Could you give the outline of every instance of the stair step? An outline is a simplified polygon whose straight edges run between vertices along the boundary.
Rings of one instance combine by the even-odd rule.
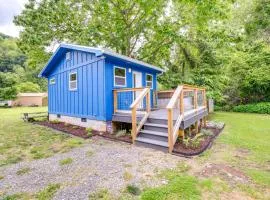
[[[145,130],[141,130],[140,133],[153,135],[158,136],[164,137],[168,137],[168,133],[166,132],[161,132],[157,131],[147,130],[143,129]]]
[[[163,128],[168,128],[167,125],[163,124],[150,123],[148,122],[143,125],[150,126],[151,126]]]
[[[155,145],[168,148],[168,142],[163,141],[155,140],[148,138],[140,137],[140,136],[136,138],[136,142],[137,141],[148,144]]]

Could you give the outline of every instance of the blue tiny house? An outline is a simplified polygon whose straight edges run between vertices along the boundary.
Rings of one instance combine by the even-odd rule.
[[[118,95],[114,101],[114,90],[122,88],[150,88],[150,103],[152,108],[154,105],[154,92],[157,88],[157,75],[163,72],[163,70],[155,66],[103,49],[69,44],[61,44],[40,73],[40,77],[44,77],[48,79],[48,110],[50,120],[58,119],[58,120],[103,131],[106,131],[108,125],[112,120],[114,111],[115,101],[117,101],[117,106],[118,110],[126,111],[130,110],[131,103],[140,95],[141,91],[124,92]],[[146,105],[145,101],[138,106],[138,110],[143,109]]]

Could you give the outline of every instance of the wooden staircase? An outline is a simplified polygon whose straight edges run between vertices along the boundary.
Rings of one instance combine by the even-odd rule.
[[[168,128],[167,124],[168,124],[166,119],[162,119],[148,118],[142,129],[140,130],[138,135],[135,141],[135,144],[140,146],[149,147],[168,152]]]

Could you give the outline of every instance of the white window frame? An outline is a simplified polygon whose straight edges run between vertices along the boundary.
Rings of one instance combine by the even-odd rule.
[[[69,90],[72,91],[78,90],[77,89],[78,84],[77,81],[78,79],[77,72],[70,72],[69,75]],[[75,81],[71,81],[71,75],[74,75],[72,74],[76,74],[76,80]],[[76,88],[70,88],[70,84],[74,82],[76,82]]]
[[[114,73],[114,86],[117,87],[126,87],[127,85],[127,79],[126,68],[117,66],[114,66],[114,71],[113,69]],[[120,78],[124,78],[124,77],[115,75],[115,69],[118,69],[116,68],[120,69],[124,69],[125,72],[125,85],[117,85],[115,81],[116,76],[117,77]]]
[[[53,78],[51,78],[49,79],[49,83],[50,85],[54,85],[56,82],[56,80],[54,76]]]
[[[147,83],[150,82],[152,83],[150,88],[153,89],[153,75],[151,74],[146,73],[146,78],[145,76],[146,80],[146,87],[148,87]],[[152,81],[147,81],[147,77],[148,75],[152,77]]]

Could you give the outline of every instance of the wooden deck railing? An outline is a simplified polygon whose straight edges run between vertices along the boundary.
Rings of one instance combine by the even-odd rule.
[[[123,93],[132,92],[134,96],[135,91],[136,92],[139,92],[144,90],[145,89],[147,88],[118,88],[120,89],[115,89],[113,90],[114,102],[114,113],[118,112],[120,108],[118,106],[118,95],[119,93]],[[133,103],[133,99],[131,100],[130,101],[130,105],[126,106],[129,108],[132,103]]]
[[[125,88],[117,89],[113,90],[114,96],[114,113],[124,111],[119,108],[118,102],[121,106],[121,102],[119,102],[118,101],[118,94],[121,93],[128,92],[132,92],[132,96],[136,94],[136,92],[140,92],[137,97],[133,100],[133,97],[132,99],[128,98],[128,109],[131,109],[132,127],[132,134],[131,132],[133,144],[138,134],[138,133],[146,121],[150,113],[151,108],[150,97],[150,88],[146,87],[148,88]],[[143,113],[142,118],[139,123],[137,120],[137,109],[142,115]]]
[[[184,112],[183,97],[183,86],[178,86],[168,104],[166,108],[167,108],[168,114],[168,142],[169,152],[171,153],[174,145],[178,136],[178,131],[184,116]],[[179,101],[180,99],[180,112],[178,117],[177,118],[175,125],[173,125],[173,110],[178,99]]]
[[[144,88],[144,89],[134,101],[131,105],[130,107],[132,111],[132,140],[133,144],[136,138],[138,133],[146,121],[150,113],[151,108],[150,101],[150,88]],[[137,116],[136,114],[137,110],[137,106],[143,102],[144,97],[146,97],[146,111],[143,117],[139,123],[137,123]]]
[[[166,108],[168,113],[168,142],[169,152],[171,153],[173,150],[174,145],[178,137],[178,135],[180,135],[184,137],[184,130],[179,130],[181,123],[184,119],[184,93],[187,92],[193,92],[194,94],[193,96],[194,100],[193,98],[194,105],[193,103],[193,108],[197,113],[198,111],[198,91],[202,92],[203,103],[201,107],[205,107],[205,109],[207,104],[206,99],[206,97],[205,88],[198,87],[189,85],[179,85],[175,91],[174,92]],[[175,123],[174,124],[173,111],[178,100],[179,100],[179,107],[180,111]],[[196,132],[198,132],[198,120],[195,124]],[[203,121],[205,126],[206,122],[204,117]]]

